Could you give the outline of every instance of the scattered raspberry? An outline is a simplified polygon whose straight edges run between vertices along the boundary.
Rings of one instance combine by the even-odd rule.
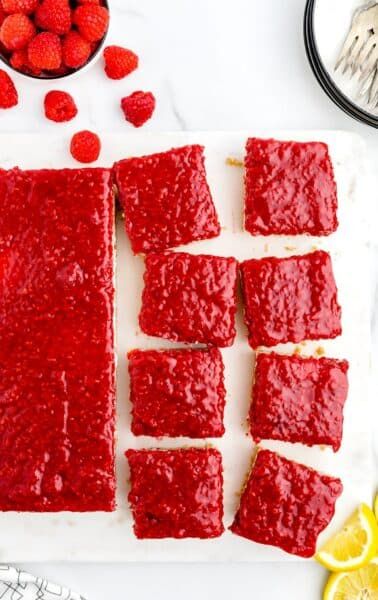
[[[1,5],[4,11],[9,14],[20,13],[26,14],[30,14],[36,10],[38,4],[38,0],[1,0]]]
[[[63,61],[66,66],[75,69],[80,67],[86,63],[91,54],[91,47],[88,41],[86,41],[77,31],[70,31],[63,40]]]
[[[101,143],[99,137],[94,133],[90,131],[84,130],[73,135],[70,146],[70,150],[73,157],[78,161],[84,163],[89,163],[97,160],[99,156],[101,148]]]
[[[1,7],[1,4],[0,7],[0,26],[1,26],[6,17],[6,14]]]
[[[35,28],[31,20],[25,15],[21,13],[7,16],[0,27],[0,40],[5,47],[9,50],[18,50],[26,47],[35,34]]]
[[[73,21],[78,28],[79,32],[87,41],[91,42],[98,41],[103,38],[107,30],[109,21],[109,14],[107,8],[92,3],[80,5],[74,12]]]
[[[128,75],[138,67],[138,56],[130,50],[117,46],[109,46],[104,50],[103,54],[105,62],[105,71],[108,77],[112,79],[121,79]]]
[[[121,100],[121,106],[125,116],[125,119],[131,123],[136,127],[142,126],[146,121],[150,119],[154,111],[156,103],[154,95],[150,92],[137,91]]]
[[[45,115],[50,120],[57,122],[66,122],[72,120],[78,113],[77,107],[71,95],[63,91],[51,91],[46,94],[44,102]]]
[[[39,6],[35,14],[35,21],[37,26],[41,29],[46,30],[59,35],[62,35],[68,32],[71,28],[71,9],[68,0],[43,0]]]
[[[0,69],[0,108],[4,109],[8,109],[18,104],[18,94],[14,84],[8,73]]]
[[[28,59],[32,67],[44,70],[52,70],[59,69],[62,61],[62,51],[60,39],[56,34],[49,32],[43,32],[35,36],[28,46]]]

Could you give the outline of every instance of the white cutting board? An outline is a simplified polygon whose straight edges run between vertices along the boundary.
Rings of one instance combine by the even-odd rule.
[[[191,244],[182,249],[191,252],[234,256],[238,259],[274,255],[286,256],[311,251],[315,246],[331,252],[343,313],[343,334],[339,339],[305,344],[302,352],[309,354],[320,345],[328,356],[346,358],[350,361],[350,389],[345,411],[344,439],[341,450],[336,455],[330,450],[274,442],[265,445],[291,458],[328,473],[340,476],[344,484],[344,491],[337,504],[335,519],[323,537],[339,526],[360,501],[371,501],[373,482],[370,420],[368,389],[370,351],[369,260],[367,248],[370,199],[373,195],[365,170],[365,146],[359,137],[343,132],[285,132],[251,130],[247,132],[189,133],[181,132],[168,134],[135,132],[122,135],[102,135],[103,149],[98,165],[108,166],[121,158],[164,150],[189,143],[205,144],[208,179],[222,226],[222,235],[215,239]],[[155,447],[204,446],[205,440],[136,438],[130,432],[130,415],[126,354],[132,348],[154,348],[178,346],[140,333],[137,320],[142,287],[143,259],[132,255],[120,218],[117,225],[117,317],[116,322],[118,369],[117,511],[113,513],[73,514],[0,513],[0,561],[76,560],[93,561],[285,561],[294,559],[278,549],[256,544],[227,532],[219,538],[210,540],[137,540],[132,533],[132,517],[126,500],[128,471],[124,451],[129,448]],[[339,191],[339,231],[328,238],[296,237],[254,237],[242,231],[243,191],[243,168],[225,165],[226,157],[243,158],[247,135],[303,140],[320,140],[329,143]],[[223,453],[225,485],[224,489],[225,527],[230,525],[238,503],[238,495],[250,463],[253,447],[246,424],[250,399],[253,353],[248,345],[239,305],[236,343],[222,352],[225,363],[227,398],[225,415],[226,435],[220,439],[209,441]],[[69,140],[64,137],[0,135],[0,167],[43,168],[78,167],[67,151]],[[295,346],[286,343],[279,350],[291,352]]]

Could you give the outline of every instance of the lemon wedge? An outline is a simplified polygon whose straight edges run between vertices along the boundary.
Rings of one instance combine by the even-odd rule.
[[[335,573],[331,574],[324,589],[323,600],[378,600],[378,560],[376,557],[367,565],[357,570],[351,572]]]
[[[321,564],[331,571],[335,572],[346,571],[352,571],[363,567],[368,564],[377,553],[378,545],[378,526],[373,511],[365,504],[361,504],[346,522],[341,530],[330,539],[318,552],[315,557]]]

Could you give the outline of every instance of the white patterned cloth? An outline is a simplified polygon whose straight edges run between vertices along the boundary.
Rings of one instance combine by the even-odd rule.
[[[28,573],[7,565],[0,565],[0,600],[85,600],[84,597],[68,589],[50,582],[40,577],[36,577]]]

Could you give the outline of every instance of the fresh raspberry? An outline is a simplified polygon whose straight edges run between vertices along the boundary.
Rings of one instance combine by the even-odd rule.
[[[137,91],[121,100],[121,107],[125,115],[125,119],[136,127],[142,126],[146,121],[150,119],[154,111],[156,103],[154,95],[150,92]]]
[[[112,79],[121,79],[128,75],[138,67],[138,56],[130,50],[117,46],[109,46],[104,50],[103,54],[105,62],[105,71],[108,77]]]
[[[68,0],[43,0],[37,9],[35,16],[36,25],[41,29],[46,30],[59,35],[63,35],[71,29],[71,9]]]
[[[100,5],[101,3],[101,1],[99,0],[78,0],[78,4],[82,5],[83,4],[91,4]]]
[[[1,4],[0,7],[0,26],[1,26],[6,17],[6,14],[1,7]]]
[[[5,47],[9,50],[18,50],[26,47],[35,34],[35,28],[31,20],[24,14],[19,13],[17,14],[7,16],[0,27],[0,40]]]
[[[20,49],[22,50],[17,50],[13,52],[9,60],[10,63],[13,68],[17,70],[21,70],[26,66],[28,62],[26,49]]]
[[[51,91],[46,94],[44,101],[44,108],[46,117],[50,120],[57,122],[66,122],[72,120],[78,113],[77,107],[71,95],[63,91]]]
[[[70,150],[73,157],[78,161],[84,163],[89,163],[97,160],[99,156],[101,148],[101,143],[98,135],[90,131],[84,130],[73,135],[70,146]]]
[[[91,54],[91,47],[88,41],[86,41],[77,31],[70,31],[64,38],[62,47],[63,53],[63,61],[66,66],[75,69],[80,67],[87,62],[88,59]]]
[[[107,30],[109,21],[109,15],[108,10],[104,7],[90,3],[78,6],[74,12],[73,21],[78,28],[79,32],[87,41],[91,42],[98,41],[103,38]]]
[[[30,14],[35,11],[38,4],[38,0],[1,0],[1,5],[4,11],[9,14],[21,13],[26,14]]]
[[[62,61],[62,51],[60,39],[56,34],[49,32],[43,32],[35,36],[28,46],[28,59],[32,67],[44,70],[52,70],[59,69]]]
[[[18,94],[15,86],[12,80],[6,71],[0,70],[0,108],[5,109],[10,108],[18,104]]]

